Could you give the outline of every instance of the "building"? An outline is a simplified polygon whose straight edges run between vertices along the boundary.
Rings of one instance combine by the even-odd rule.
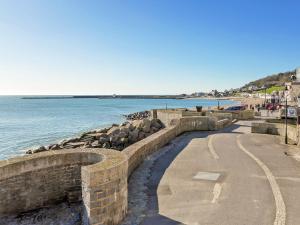
[[[213,90],[207,95],[215,97],[220,97],[221,95],[217,90]]]
[[[251,85],[248,87],[248,91],[252,92],[253,91],[257,91],[258,89],[258,87],[254,85]]]
[[[197,97],[202,97],[206,95],[206,93],[202,92],[196,92],[191,95]]]
[[[299,104],[300,94],[300,67],[296,69],[296,74],[295,78],[291,79],[294,81],[286,83],[285,82],[285,86],[287,87],[287,98],[288,102],[292,105],[296,105]]]
[[[299,66],[296,70],[296,82],[300,82],[300,68]]]

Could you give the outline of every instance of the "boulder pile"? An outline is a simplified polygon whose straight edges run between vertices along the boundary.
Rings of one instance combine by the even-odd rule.
[[[156,119],[142,119],[140,120],[135,120],[130,122],[126,122],[120,125],[114,124],[110,128],[106,128],[98,130],[95,130],[84,133],[79,137],[72,138],[63,140],[58,143],[47,146],[40,146],[26,151],[27,154],[29,154],[51,150],[69,149],[78,147],[85,148],[103,148],[119,150],[120,151],[132,144],[147,137],[163,128],[164,127],[160,120]]]
[[[138,112],[126,115],[123,116],[127,119],[126,120],[130,121],[137,120],[141,120],[146,118],[150,118],[151,114],[150,111],[141,111],[143,112]]]

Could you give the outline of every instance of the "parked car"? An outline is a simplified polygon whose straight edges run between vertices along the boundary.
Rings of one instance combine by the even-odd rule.
[[[244,110],[247,108],[244,106],[232,106],[225,109],[227,111],[239,111]]]
[[[269,110],[276,110],[280,109],[281,105],[280,104],[276,104],[270,103],[266,105],[266,109]]]

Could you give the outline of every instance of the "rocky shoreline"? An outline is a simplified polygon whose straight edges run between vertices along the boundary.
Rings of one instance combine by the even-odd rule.
[[[129,121],[127,121],[119,125],[114,123],[111,127],[98,130],[93,130],[82,134],[78,137],[71,138],[62,140],[58,143],[45,146],[41,146],[27,150],[25,154],[31,154],[51,150],[69,149],[76,148],[102,148],[118,150],[120,151],[132,144],[145,138],[158,131],[164,127],[161,121],[157,119],[148,119],[150,116],[150,112],[146,111],[127,115]]]
[[[151,116],[151,112],[149,111],[140,111],[142,112],[138,112],[126,115],[123,115],[128,121],[139,120],[147,118],[150,118]]]

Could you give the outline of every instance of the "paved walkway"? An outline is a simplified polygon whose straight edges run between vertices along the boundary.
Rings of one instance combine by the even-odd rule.
[[[275,136],[251,134],[250,129],[251,122],[239,122],[219,133],[207,132],[190,132],[182,135],[153,155],[135,171],[130,180],[129,187],[129,215],[123,224],[162,225],[175,225],[179,224],[204,225],[295,225],[300,224],[300,162],[284,154],[289,148],[279,143],[279,138]]]

